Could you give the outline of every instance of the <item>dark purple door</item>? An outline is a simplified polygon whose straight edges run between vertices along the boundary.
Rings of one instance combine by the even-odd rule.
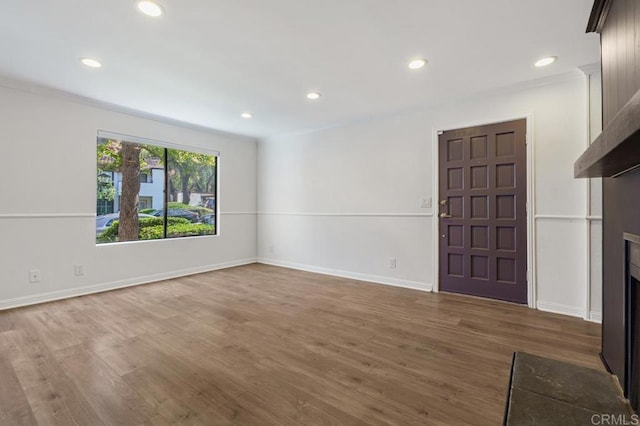
[[[527,304],[526,179],[526,119],[508,122],[443,132],[439,137],[439,186],[440,290],[486,297]]]

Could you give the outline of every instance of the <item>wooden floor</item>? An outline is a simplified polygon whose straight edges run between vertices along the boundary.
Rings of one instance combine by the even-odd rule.
[[[512,351],[525,351],[602,369],[598,357],[601,327],[580,320],[531,310],[522,306],[455,295],[426,293],[256,264],[15,310],[0,312],[0,424],[83,425],[155,425],[178,424],[207,425],[388,425],[496,425],[502,422]]]

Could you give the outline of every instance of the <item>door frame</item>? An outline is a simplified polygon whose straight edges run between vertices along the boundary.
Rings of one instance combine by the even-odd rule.
[[[526,119],[526,157],[527,171],[526,175],[527,209],[526,215],[527,237],[527,303],[530,309],[536,309],[537,286],[536,275],[536,244],[535,201],[534,134],[534,113],[525,113],[523,114],[507,115],[493,119],[473,120],[453,123],[449,122],[442,123],[433,127],[432,132],[433,171],[432,178],[433,188],[432,217],[433,247],[434,251],[433,262],[433,292],[439,292],[440,281],[439,258],[440,251],[439,236],[439,140],[440,132],[465,128],[482,126],[522,119]]]

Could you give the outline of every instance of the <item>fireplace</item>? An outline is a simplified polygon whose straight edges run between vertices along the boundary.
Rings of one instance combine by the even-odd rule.
[[[640,399],[640,280],[640,235],[624,233],[625,255],[625,270],[626,306],[625,313],[626,335],[626,360],[625,395],[629,400],[633,408],[637,411],[639,407]]]

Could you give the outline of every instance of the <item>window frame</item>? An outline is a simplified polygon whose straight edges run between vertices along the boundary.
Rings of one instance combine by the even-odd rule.
[[[100,139],[111,139],[144,145],[150,145],[162,148],[164,149],[164,186],[163,190],[164,194],[163,211],[163,237],[158,239],[125,241],[120,242],[118,241],[101,243],[95,242],[96,247],[105,246],[109,246],[115,244],[125,244],[148,243],[160,241],[177,240],[197,239],[209,237],[218,237],[220,234],[220,203],[219,199],[220,189],[220,162],[221,156],[220,151],[199,147],[174,143],[155,139],[139,137],[126,134],[102,130],[97,131],[96,141]],[[167,219],[169,198],[168,153],[169,149],[191,152],[191,153],[202,154],[216,157],[215,166],[215,183],[214,187],[215,205],[214,211],[215,219],[214,232],[213,234],[178,237],[167,237]],[[154,181],[151,175],[149,180]],[[153,173],[150,169],[149,174]]]

